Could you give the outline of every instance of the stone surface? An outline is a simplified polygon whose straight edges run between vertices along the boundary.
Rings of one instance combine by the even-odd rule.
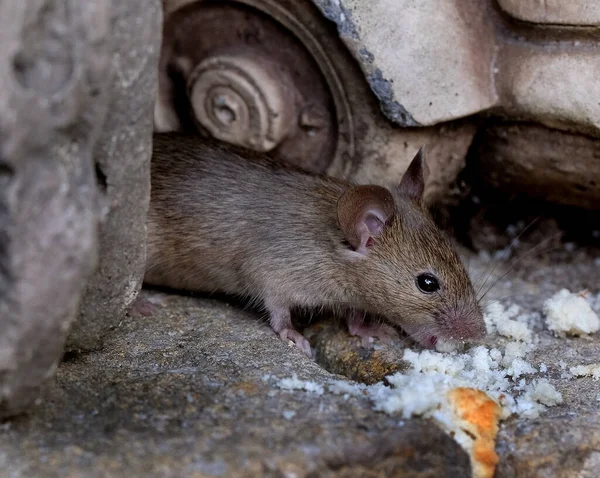
[[[326,392],[320,396],[301,390],[283,390],[276,386],[279,380],[293,375],[322,384],[339,377],[325,371],[295,348],[283,343],[258,317],[218,302],[182,297],[163,298],[163,307],[154,317],[127,320],[107,339],[103,350],[66,360],[58,370],[54,386],[48,389],[29,414],[0,425],[0,470],[14,478],[35,476],[112,477],[148,476],[307,477],[409,476],[419,478],[470,476],[468,458],[453,441],[430,422],[404,421],[373,411],[367,399],[345,398]]]
[[[404,126],[429,125],[470,115],[496,105],[497,97],[491,80],[495,41],[495,34],[486,8],[476,1],[449,1],[440,3],[434,0],[420,1],[405,0],[401,1],[383,0],[368,2],[349,0],[338,2],[327,0],[314,0],[328,18],[336,23],[341,37],[358,61],[373,91],[379,98],[383,110],[392,121]]]
[[[361,153],[352,162],[346,161],[345,165],[335,162],[329,172],[333,175],[339,175],[361,184],[377,184],[390,188],[397,186],[408,166],[421,146],[425,146],[425,152],[430,173],[426,183],[425,200],[429,205],[444,199],[459,173],[465,165],[465,158],[476,131],[475,125],[468,122],[455,122],[434,127],[407,129],[400,132],[380,124],[378,133],[373,130],[369,139],[362,144]],[[345,169],[345,174],[339,171]]]
[[[482,180],[491,187],[508,195],[521,194],[540,199],[592,209],[600,209],[600,140],[588,136],[566,133],[531,124],[513,124],[491,126],[478,133],[476,150],[477,166]]]
[[[552,127],[558,127],[591,134],[598,136],[600,131],[600,104],[596,99],[600,97],[600,85],[597,79],[600,75],[600,55],[596,46],[587,42],[575,42],[564,45],[539,45],[536,49],[526,42],[520,43],[508,42],[499,49],[496,67],[499,71],[496,80],[503,110],[512,117],[530,119]]]
[[[301,477],[406,476],[470,476],[466,456],[429,421],[403,420],[374,411],[366,399],[279,389],[280,379],[294,376],[320,384],[340,378],[337,372],[371,383],[401,364],[402,343],[365,350],[345,330],[340,321],[325,320],[306,330],[317,349],[317,359],[330,373],[279,339],[257,315],[223,302],[144,291],[144,295],[160,306],[155,316],[125,320],[107,339],[104,349],[83,355],[69,355],[59,368],[53,384],[28,414],[0,424],[0,468],[10,477],[49,476],[185,476],[297,476]],[[540,342],[529,361],[548,364],[548,379],[564,396],[564,404],[551,408],[534,420],[512,418],[502,423],[496,447],[500,457],[496,477],[595,477],[600,443],[600,411],[597,405],[598,385],[592,378],[561,379],[560,359],[570,366],[597,362],[600,355],[598,337],[560,339],[552,336],[538,323],[534,328]],[[599,294],[600,247],[565,246],[556,238],[559,249],[524,256],[512,273],[501,280],[488,297],[519,304],[524,311],[539,311],[544,300],[562,287]],[[500,262],[494,270],[484,256],[468,255],[468,263],[477,285],[491,272],[489,284],[502,277],[514,259],[524,255],[551,231],[544,222],[524,233],[510,258]],[[488,228],[480,227],[491,244],[502,246],[511,240],[505,235],[495,236]]]
[[[513,118],[524,118],[565,129],[589,133],[596,136],[600,135],[600,105],[595,100],[599,95],[597,78],[600,72],[597,35],[585,25],[596,24],[600,9],[591,1],[568,2],[502,1],[501,5],[518,18],[533,22],[584,25],[580,28],[538,30],[535,25],[510,22],[491,2],[461,1],[438,2],[434,0],[416,2],[411,0],[363,2],[358,0],[313,0],[327,18],[337,25],[340,36],[359,64],[385,115],[392,121],[402,126],[429,126],[486,111],[500,112]]]
[[[510,15],[517,19],[528,22],[545,24],[566,25],[600,25],[600,5],[595,0],[572,0],[567,2],[559,0],[498,0],[499,6]]]
[[[68,328],[75,316],[82,287],[96,260],[97,237],[96,191],[92,152],[106,111],[110,46],[108,42],[109,20],[108,1],[96,0],[80,4],[76,2],[1,2],[0,73],[0,416],[12,414],[20,410],[35,398],[39,386],[52,375],[61,356]]]
[[[109,110],[101,135],[94,151],[96,169],[101,178],[99,204],[102,209],[103,221],[100,226],[99,239],[100,243],[98,268],[89,281],[82,299],[78,318],[71,328],[67,344],[68,349],[90,349],[99,346],[105,333],[119,322],[135,298],[141,286],[145,263],[145,217],[149,202],[150,178],[149,166],[152,146],[151,142],[153,101],[156,91],[156,72],[160,47],[161,5],[159,0],[112,2],[111,16],[112,74],[111,96]]]

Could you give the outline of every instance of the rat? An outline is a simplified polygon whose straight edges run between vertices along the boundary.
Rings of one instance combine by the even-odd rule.
[[[486,335],[483,317],[470,279],[457,253],[430,216],[423,202],[424,185],[428,172],[423,147],[416,155],[394,191],[375,185],[357,185],[344,180],[308,172],[268,156],[204,138],[169,133],[154,135],[151,165],[151,197],[147,220],[147,266],[144,280],[146,284],[199,292],[219,292],[246,297],[261,304],[268,313],[270,326],[283,339],[292,341],[310,357],[310,342],[292,326],[291,310],[295,308],[342,311],[346,316],[350,334],[367,337],[392,338],[398,335],[392,326],[379,327],[365,323],[365,314],[372,314],[400,327],[424,347],[433,348],[439,339],[457,341],[476,340]]]

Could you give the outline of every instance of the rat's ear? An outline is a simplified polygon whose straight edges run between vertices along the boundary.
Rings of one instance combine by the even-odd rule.
[[[373,239],[379,236],[383,231],[386,223],[393,213],[395,208],[393,196],[387,189],[379,186],[367,185],[352,187],[345,191],[339,199],[337,205],[338,222],[348,241],[355,250],[366,255],[369,247],[373,244]]]
[[[425,158],[424,146],[421,146],[402,178],[401,182],[397,188],[397,192],[402,196],[408,197],[417,201],[421,201],[422,199],[426,181],[429,174],[429,170]]]

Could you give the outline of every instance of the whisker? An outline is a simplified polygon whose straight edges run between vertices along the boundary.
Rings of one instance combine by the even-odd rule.
[[[509,266],[509,270],[505,273],[491,285],[489,289],[477,300],[478,304],[496,285],[510,273],[513,272],[515,265],[523,259],[528,256],[540,247],[544,245],[551,240],[555,239],[557,237],[563,233],[560,232],[543,241],[518,258]],[[541,252],[549,252],[557,249],[561,246],[556,246]]]
[[[487,276],[485,280],[481,283],[476,292],[477,296],[481,291],[489,279],[496,269],[500,262],[506,260],[513,247],[526,231],[530,229],[532,225],[538,221],[542,216],[540,215],[530,222],[511,242],[508,248],[507,247],[504,251],[503,257],[496,260],[496,263]],[[493,256],[489,259],[492,260]]]

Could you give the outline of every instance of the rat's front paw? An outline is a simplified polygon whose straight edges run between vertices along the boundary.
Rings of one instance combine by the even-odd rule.
[[[310,358],[312,358],[312,352],[311,347],[309,342],[302,334],[295,330],[290,328],[285,328],[279,332],[279,336],[286,342],[289,340],[295,343],[296,346],[301,350]]]
[[[158,306],[146,298],[138,296],[128,312],[128,316],[137,318],[141,317],[145,317],[153,315],[157,312]]]
[[[365,324],[363,321],[363,317],[357,316],[353,316],[348,319],[348,330],[351,335],[360,337],[362,338],[361,343],[364,348],[371,348],[374,338],[378,338],[382,343],[391,344],[399,338],[398,332],[391,326],[384,324]]]

